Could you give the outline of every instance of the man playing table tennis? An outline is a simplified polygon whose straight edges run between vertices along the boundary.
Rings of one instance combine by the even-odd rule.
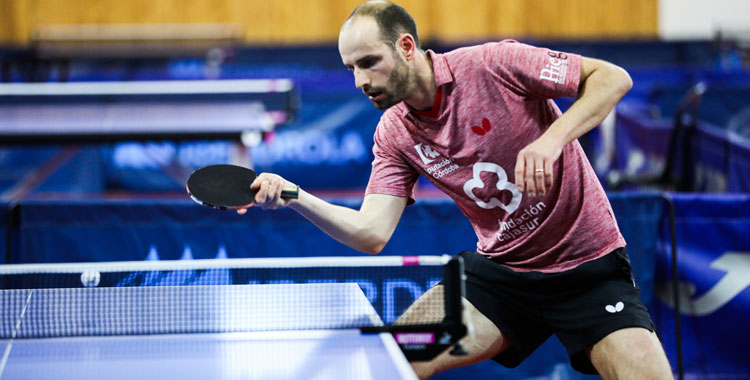
[[[463,252],[467,276],[466,295],[475,333],[463,339],[468,356],[452,356],[446,352],[429,362],[411,364],[422,379],[434,372],[491,358],[508,367],[515,367],[554,333],[567,348],[573,368],[585,373],[598,373],[605,379],[672,379],[670,367],[632,277],[624,242],[605,194],[576,139],[599,124],[633,84],[625,71],[607,62],[507,41],[462,48],[442,55],[421,49],[414,21],[402,7],[383,1],[370,1],[357,7],[341,28],[338,47],[344,64],[354,73],[355,83],[384,114],[375,130],[373,167],[363,204],[359,210],[332,205],[301,190],[298,199],[281,199],[281,189],[293,184],[274,174],[262,173],[250,187],[257,189],[256,204],[265,209],[291,207],[341,243],[365,252],[378,253],[389,240],[406,205],[413,202],[413,186],[421,174],[451,197],[470,220],[478,237],[477,252]],[[432,288],[404,313],[400,321],[417,322],[427,299],[442,299],[441,285]],[[564,96],[578,96],[569,110],[562,115],[551,99]]]

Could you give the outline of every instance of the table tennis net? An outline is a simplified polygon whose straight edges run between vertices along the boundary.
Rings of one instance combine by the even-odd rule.
[[[12,265],[0,266],[0,339],[83,336],[206,333],[260,331],[307,330],[359,328],[387,324],[440,324],[446,316],[442,295],[429,302],[420,301],[419,312],[398,319],[422,294],[444,278],[449,257],[389,257],[277,259],[245,259],[110,263]]]

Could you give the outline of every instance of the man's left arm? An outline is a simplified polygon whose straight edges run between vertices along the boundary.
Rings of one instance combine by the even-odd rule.
[[[581,64],[579,88],[577,100],[573,104],[564,114],[550,125],[543,135],[520,151],[518,155],[515,170],[515,183],[519,190],[533,196],[537,194],[544,194],[553,184],[553,164],[559,157],[564,146],[599,125],[615,106],[626,92],[632,87],[632,80],[626,71],[616,65],[600,60],[585,57],[581,57]]]

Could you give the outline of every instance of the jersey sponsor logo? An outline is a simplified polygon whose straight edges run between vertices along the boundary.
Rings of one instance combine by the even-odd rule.
[[[414,146],[414,147],[423,163],[427,165],[434,163],[435,164],[424,169],[431,176],[436,179],[441,178],[459,169],[458,165],[448,158],[444,158],[435,163],[435,162],[441,155],[430,146],[421,143]]]
[[[426,172],[432,176],[433,178],[438,179],[459,169],[459,166],[451,161],[451,160],[447,158],[442,160],[436,164],[426,169]]]
[[[414,146],[414,147],[425,166],[428,165],[433,162],[434,162],[436,158],[441,155],[436,151],[429,145],[424,145],[420,143]]]
[[[503,242],[512,240],[536,229],[541,223],[540,218],[543,210],[547,207],[545,203],[540,201],[536,204],[530,206],[522,212],[521,212],[506,220],[498,219],[499,227],[499,231],[496,236],[499,241]]]
[[[539,78],[543,80],[547,80],[556,83],[565,83],[568,67],[568,56],[564,53],[552,51],[549,51],[547,64],[541,70]]]
[[[487,162],[479,162],[474,164],[473,169],[473,176],[464,184],[463,188],[466,195],[471,199],[480,207],[484,209],[492,209],[498,207],[509,213],[514,213],[522,201],[522,195],[514,184],[509,182],[507,174],[503,168],[495,163]],[[474,193],[474,189],[480,189],[485,187],[485,183],[482,182],[481,175],[482,172],[496,173],[498,179],[496,185],[497,190],[502,191],[510,191],[512,195],[512,199],[507,203],[503,203],[498,198],[493,197],[487,202],[480,200]]]

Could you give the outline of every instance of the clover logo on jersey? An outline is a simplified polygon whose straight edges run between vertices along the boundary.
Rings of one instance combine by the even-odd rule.
[[[509,182],[505,170],[500,166],[496,164],[488,162],[479,162],[474,164],[473,169],[473,177],[465,183],[463,189],[467,196],[474,201],[480,207],[486,209],[490,209],[498,207],[509,213],[516,211],[520,204],[522,199],[522,195],[514,184]],[[512,192],[512,199],[507,204],[503,203],[497,198],[493,197],[487,203],[481,200],[473,193],[474,189],[480,188],[484,188],[485,186],[480,177],[482,172],[494,173],[498,176],[498,180],[496,184],[496,188],[501,191],[506,190]]]

